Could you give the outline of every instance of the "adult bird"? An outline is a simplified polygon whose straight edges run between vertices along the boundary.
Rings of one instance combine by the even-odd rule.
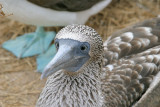
[[[3,43],[2,47],[7,50],[11,52],[16,56],[20,58],[31,56],[43,53],[47,50],[51,43],[54,38],[55,34],[54,32],[45,32],[42,26],[64,26],[70,24],[84,24],[90,16],[97,13],[105,7],[112,1],[110,0],[60,0],[0,0],[0,4],[1,3],[3,7],[2,9],[3,11],[6,15],[10,14],[12,14],[6,17],[28,24],[35,25],[37,26],[36,32],[25,34],[22,36],[18,37],[14,40],[10,40],[4,43]],[[51,52],[55,50],[55,46],[52,46],[50,51],[46,54],[48,56],[50,56]],[[42,57],[42,59],[46,59],[44,55],[40,56]],[[45,62],[46,60],[41,61],[40,59],[40,62]],[[54,54],[52,53],[51,58],[52,58]]]
[[[83,25],[70,25],[64,28],[56,35],[55,42],[57,50],[58,51],[55,56],[47,66],[42,74],[42,78],[49,76],[45,86],[41,93],[36,105],[36,107],[129,107],[133,105],[137,102],[146,91],[149,87],[155,77],[159,74],[160,68],[160,18],[156,18],[154,19],[148,20],[122,30],[115,33],[107,40],[103,43],[101,38],[95,30],[87,26]]]

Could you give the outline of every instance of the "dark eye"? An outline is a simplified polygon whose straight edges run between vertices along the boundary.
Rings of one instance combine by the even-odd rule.
[[[85,45],[81,45],[80,49],[83,51],[85,51],[88,47]]]
[[[59,43],[57,42],[55,42],[55,45],[58,51],[59,45]]]

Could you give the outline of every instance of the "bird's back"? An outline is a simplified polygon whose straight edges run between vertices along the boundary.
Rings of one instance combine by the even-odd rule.
[[[53,9],[61,11],[80,11],[85,10],[90,8],[97,3],[103,0],[27,0],[29,1],[40,6]]]
[[[116,106],[121,107],[130,106],[140,99],[140,98],[145,92],[148,89],[154,78],[156,76],[160,69],[160,21],[159,17],[154,19],[145,21],[145,22],[137,24],[131,27],[122,30],[118,32],[117,32],[108,39],[104,44],[105,49],[104,56],[104,66],[103,71],[104,71],[102,79],[103,84],[102,85],[102,94],[105,102],[104,102],[107,107],[109,106],[111,107]]]

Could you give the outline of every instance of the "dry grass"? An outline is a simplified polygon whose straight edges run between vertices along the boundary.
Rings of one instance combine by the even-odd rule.
[[[40,80],[40,74],[33,71],[37,70],[36,69],[36,66],[35,57],[26,58],[22,59],[18,59],[10,53],[4,49],[0,48],[0,107],[34,107],[37,99],[44,85],[46,80]],[[160,4],[159,0],[154,1],[152,0],[115,0],[111,3],[112,4],[104,9],[104,10],[97,14],[93,16],[88,20],[86,24],[96,29],[102,36],[105,39],[115,31],[119,29],[123,28],[136,22],[146,19],[152,18],[157,16],[160,12],[159,4]],[[7,40],[12,39],[20,35],[25,33],[34,31],[36,27],[28,25],[27,25],[7,19],[5,18],[5,14],[0,10],[0,40],[0,44]],[[55,30],[57,31],[61,28],[56,28],[52,27],[54,28],[47,28],[47,30]],[[0,9],[3,8],[0,5]]]

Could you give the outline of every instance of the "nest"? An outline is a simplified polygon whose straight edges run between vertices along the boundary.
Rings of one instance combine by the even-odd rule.
[[[35,72],[36,68],[36,62],[35,57],[31,57],[22,59],[18,59],[13,55],[9,52],[1,48],[0,49],[0,66],[1,64],[0,71],[0,107],[35,107],[35,104],[41,91],[45,84],[46,80],[47,79],[41,80],[40,79],[40,74]],[[85,24],[92,27],[103,37],[104,41],[110,35],[114,32],[125,27],[133,24],[137,22],[141,21],[145,19],[153,18],[158,16],[160,12],[159,10],[160,10],[159,6],[160,2],[159,0],[113,0],[113,2],[107,7],[97,14],[89,18],[89,20]],[[27,25],[14,21],[7,19],[5,15],[1,10],[2,6],[0,4],[0,44],[7,40],[16,38],[16,37],[25,33],[31,32],[35,30],[35,27],[31,25]],[[62,28],[58,27],[53,27],[51,28],[46,28],[46,30],[51,30],[58,31]]]

